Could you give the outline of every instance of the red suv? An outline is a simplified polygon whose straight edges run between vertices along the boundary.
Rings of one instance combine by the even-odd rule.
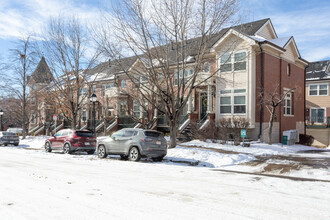
[[[89,154],[94,154],[96,147],[96,138],[91,131],[84,131],[68,129],[64,129],[59,131],[53,136],[48,138],[45,143],[45,151],[47,152],[51,152],[54,148],[54,150],[58,149],[62,149],[65,154],[69,154],[75,151],[85,151]]]

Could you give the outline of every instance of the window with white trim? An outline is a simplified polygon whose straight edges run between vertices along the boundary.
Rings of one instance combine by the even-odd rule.
[[[36,124],[36,116],[37,115],[33,114],[31,116],[31,124]]]
[[[284,115],[293,115],[292,108],[292,94],[293,93],[289,92],[285,95],[284,100]]]
[[[241,52],[237,52],[232,54],[227,53],[222,55],[220,58],[220,71],[222,72],[241,71],[246,70],[246,52],[242,51]]]
[[[309,96],[316,96],[320,95],[318,96],[328,95],[328,84],[312,84],[314,85],[309,85]]]
[[[135,117],[139,118],[140,116],[140,103],[136,100],[134,100],[133,103],[133,113]]]
[[[245,114],[246,112],[246,89],[230,89],[226,90],[221,90],[220,93],[220,114],[232,114],[230,113],[239,114]]]
[[[92,93],[95,93],[96,91],[96,85],[93,85],[92,88]]]
[[[194,74],[194,70],[192,68],[188,68],[184,70],[184,75],[183,74],[183,70],[180,70],[179,73],[179,79],[178,81],[178,76],[177,71],[175,71],[174,76],[174,85],[178,85],[178,83],[182,84],[182,78],[184,77],[184,83],[186,84],[191,76]]]
[[[325,121],[325,109],[321,108],[312,108],[310,111],[310,121],[317,123],[324,123]]]
[[[126,81],[124,80],[122,80],[121,83],[121,87],[124,88],[125,88]]]

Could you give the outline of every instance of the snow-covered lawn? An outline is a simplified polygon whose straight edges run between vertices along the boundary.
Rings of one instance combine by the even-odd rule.
[[[245,153],[250,154],[257,156],[281,155],[284,155],[295,154],[300,151],[304,151],[311,150],[321,151],[325,149],[321,149],[313,147],[301,145],[293,145],[287,146],[289,145],[273,144],[271,145],[263,143],[252,142],[250,146],[251,147],[234,146],[236,145],[226,144],[213,143],[210,141],[206,141],[195,140],[188,142],[180,144],[183,146],[197,146],[207,148],[211,148],[224,150],[229,151]],[[330,153],[328,156],[330,157]]]
[[[329,219],[330,213],[330,203],[329,182],[296,181],[285,179],[253,175],[245,175],[216,171],[212,169],[169,162],[159,163],[122,161],[114,157],[101,160],[95,155],[66,155],[59,153],[47,153],[41,150],[35,150],[31,149],[14,147],[0,147],[0,213],[1,219],[125,219]],[[186,157],[191,154],[197,155],[200,151],[193,153],[186,152],[186,148],[169,150],[169,157]],[[202,159],[208,156],[204,155],[195,159]],[[225,161],[227,156],[221,156],[222,157]]]

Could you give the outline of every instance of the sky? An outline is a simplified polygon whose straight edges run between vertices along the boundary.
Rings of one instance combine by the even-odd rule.
[[[330,0],[248,0],[241,0],[241,12],[244,18],[243,21],[248,22],[265,18],[270,18],[279,37],[283,37],[294,36],[296,42],[300,53],[301,57],[311,62],[330,59]],[[23,34],[35,32],[40,33],[44,24],[46,24],[50,16],[56,16],[59,14],[76,14],[86,22],[92,22],[97,21],[100,15],[100,8],[109,1],[101,0],[10,0],[0,0],[0,56],[5,57],[9,49],[14,47],[14,43],[17,38]]]

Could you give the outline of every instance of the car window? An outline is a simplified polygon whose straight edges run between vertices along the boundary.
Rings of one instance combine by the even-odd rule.
[[[58,132],[53,136],[62,136],[64,131],[60,131]]]
[[[93,133],[89,131],[76,131],[76,135],[80,137],[93,137]]]
[[[124,130],[120,130],[116,132],[111,136],[114,137],[123,137],[125,131]]]
[[[162,133],[154,131],[146,131],[144,132],[145,136],[150,137],[161,137],[162,135]]]
[[[124,133],[123,137],[131,137],[136,135],[137,133],[137,131],[128,130],[127,129]]]
[[[11,132],[4,132],[4,136],[16,136],[16,134]]]

